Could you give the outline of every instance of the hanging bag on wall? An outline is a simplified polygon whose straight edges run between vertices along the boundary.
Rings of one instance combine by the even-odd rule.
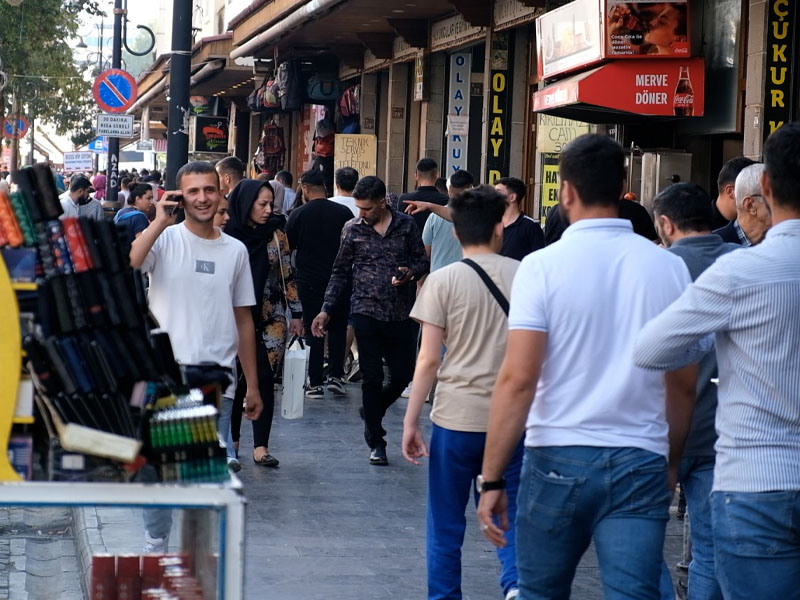
[[[259,141],[258,151],[254,159],[255,164],[261,173],[266,173],[273,177],[276,173],[284,168],[286,145],[285,147],[283,128],[277,125],[274,119],[264,124],[261,137]]]
[[[275,79],[277,86],[278,93],[281,103],[281,108],[285,111],[292,111],[301,108],[305,98],[305,89],[303,83],[303,77],[298,63],[294,60],[288,60],[280,64],[276,71]]]
[[[341,92],[341,85],[338,78],[334,75],[330,74],[315,74],[308,79],[307,92],[308,99],[315,102],[330,103],[336,102]]]
[[[261,97],[262,99],[263,90],[268,80],[269,74],[266,74],[261,85],[250,93],[247,98],[247,105],[250,111],[257,112],[263,110]]]

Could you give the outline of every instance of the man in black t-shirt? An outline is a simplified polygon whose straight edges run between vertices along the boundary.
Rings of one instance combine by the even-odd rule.
[[[290,246],[296,253],[296,268],[295,277],[303,310],[306,343],[310,346],[308,398],[324,398],[323,377],[324,340],[311,334],[311,321],[321,310],[325,293],[339,247],[342,229],[347,222],[354,218],[349,208],[327,199],[324,177],[318,169],[302,173],[300,184],[304,197],[310,199],[307,203],[294,209],[289,216],[286,231]],[[329,392],[337,396],[344,396],[348,393],[342,381],[343,377],[347,326],[349,314],[349,303],[343,300],[332,317],[328,329],[329,376],[326,386]]]
[[[712,202],[712,209],[713,215],[712,226],[712,230],[716,230],[720,228],[724,227],[737,217],[737,210],[734,190],[736,178],[743,169],[755,163],[756,162],[743,156],[738,156],[726,162],[721,169],[717,179],[718,191],[718,196],[716,200]]]
[[[417,183],[417,190],[400,196],[399,212],[405,212],[407,207],[406,201],[421,202],[426,202],[443,206],[448,204],[449,198],[446,194],[442,194],[435,186],[439,173],[438,165],[434,159],[424,158],[418,161],[415,172],[415,179]],[[414,219],[421,236],[430,211],[426,210],[413,214]]]
[[[540,224],[523,213],[520,205],[525,196],[525,185],[522,180],[512,177],[498,179],[495,185],[495,190],[506,198],[507,204],[503,219],[504,226],[502,247],[500,251],[500,255],[521,261],[527,255],[545,246],[544,236]]]

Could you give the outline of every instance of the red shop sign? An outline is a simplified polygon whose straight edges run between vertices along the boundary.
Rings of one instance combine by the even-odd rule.
[[[555,109],[576,105],[614,110],[626,113],[650,116],[702,116],[704,112],[704,60],[700,58],[688,59],[665,59],[629,61],[615,61],[581,74],[566,78],[533,94],[533,112],[549,112]]]

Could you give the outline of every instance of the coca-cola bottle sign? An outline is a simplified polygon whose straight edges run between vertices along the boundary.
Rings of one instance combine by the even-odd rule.
[[[690,79],[688,66],[681,66],[678,83],[674,94],[673,101],[674,114],[677,116],[693,116],[694,110],[694,93]]]

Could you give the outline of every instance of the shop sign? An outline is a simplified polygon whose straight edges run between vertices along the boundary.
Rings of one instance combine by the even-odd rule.
[[[223,153],[227,152],[228,146],[228,121],[226,117],[210,116],[195,116],[194,118],[193,152],[210,152]]]
[[[509,50],[510,36],[508,32],[498,32],[492,36],[489,105],[489,130],[486,166],[487,170],[486,179],[488,184],[493,185],[499,179],[508,175],[509,161],[508,145],[510,121],[509,115],[510,109],[510,87]]]
[[[485,37],[486,28],[474,26],[465,20],[461,14],[439,21],[433,23],[431,27],[431,50],[434,51],[446,49],[465,44],[469,42],[478,40]]]
[[[377,136],[370,134],[336,134],[334,146],[334,170],[343,167],[351,167],[357,170],[360,176],[377,175]]]
[[[532,7],[524,5],[518,0],[496,0],[494,6],[494,29],[497,31],[534,21],[536,17],[544,12],[543,8]]]
[[[463,52],[450,55],[450,74],[448,90],[448,116],[464,117],[468,118],[470,101],[469,91],[471,72],[471,66],[472,52]],[[454,134],[447,133],[446,170],[447,176],[455,171],[467,168],[468,135]]]
[[[84,151],[80,152],[66,152],[63,154],[64,158],[64,171],[69,172],[91,171],[93,168],[93,152],[89,151]]]
[[[559,153],[567,143],[584,134],[590,133],[591,129],[590,124],[563,118],[543,114],[539,114],[537,121],[537,151],[543,153]]]
[[[136,152],[154,151],[154,147],[153,140],[140,140],[136,142]]]
[[[558,163],[559,153],[541,153],[541,186],[540,209],[540,222],[543,228],[546,222],[546,216],[550,208],[558,203],[558,191],[559,187],[558,176],[559,170]]]
[[[408,60],[415,57],[419,49],[410,45],[401,37],[395,37],[393,44],[393,61],[399,61]]]
[[[427,64],[427,58],[423,50],[419,50],[415,55],[414,68],[414,80],[413,101],[426,101],[428,98],[428,84],[426,80]]]
[[[795,53],[797,34],[794,27],[796,22],[796,3],[791,0],[770,0],[768,3],[766,61],[766,82],[764,104],[764,120],[765,126],[763,132],[765,138],[785,123],[792,120],[793,111],[796,100],[792,91],[795,79],[793,66],[796,59]]]
[[[678,59],[643,61],[616,61],[582,74],[560,81],[533,94],[533,112],[541,112],[578,103],[642,115],[661,116],[702,116],[704,112],[704,60],[700,58],[682,60]]]

